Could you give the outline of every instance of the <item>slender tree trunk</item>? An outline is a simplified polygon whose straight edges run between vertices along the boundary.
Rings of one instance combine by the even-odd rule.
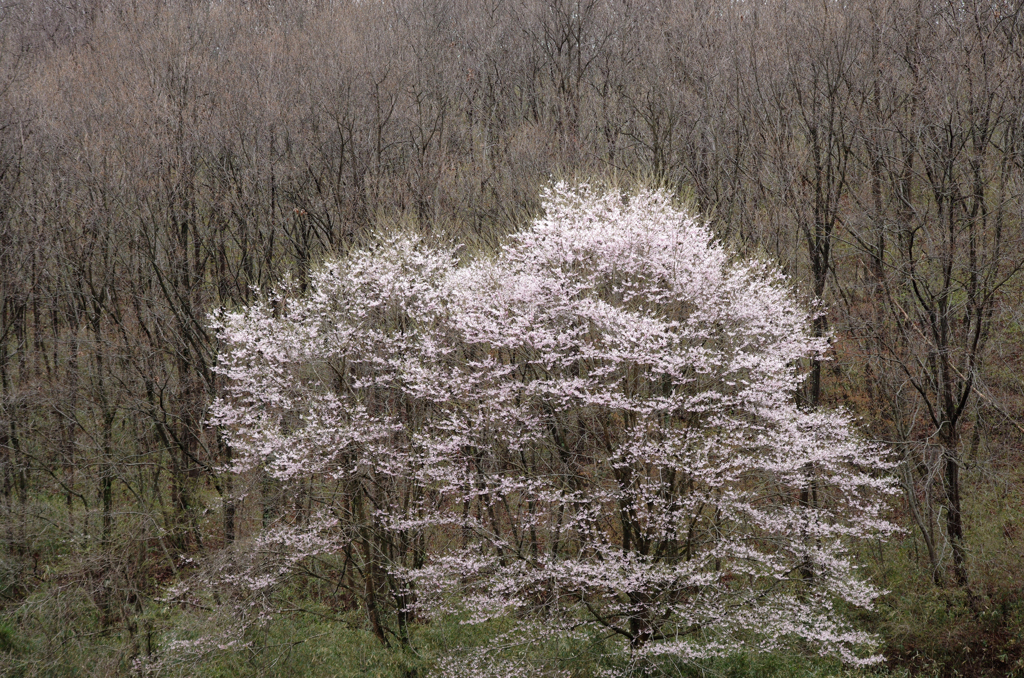
[[[228,469],[224,474],[221,481],[223,508],[223,523],[226,546],[231,544],[235,541],[236,521],[236,505],[233,493],[233,487],[234,473]],[[231,449],[219,432],[217,438],[221,453],[221,457],[226,467],[230,466],[232,457]]]
[[[966,567],[966,550],[964,539],[960,490],[959,431],[947,422],[944,438],[944,465],[946,508],[946,528],[952,551],[955,583],[963,588],[968,585],[968,575]]]

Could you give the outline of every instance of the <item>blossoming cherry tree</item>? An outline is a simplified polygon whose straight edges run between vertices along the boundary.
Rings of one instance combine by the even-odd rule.
[[[375,630],[393,622],[397,636],[412,617],[459,612],[470,623],[501,617],[525,625],[541,620],[549,633],[602,632],[621,639],[622,651],[636,659],[668,654],[688,661],[754,647],[769,650],[797,641],[853,663],[871,662],[870,637],[849,627],[835,605],[870,607],[876,591],[858,577],[849,549],[854,540],[889,534],[882,498],[891,489],[883,450],[864,441],[843,412],[801,410],[795,399],[801,361],[823,355],[828,344],[809,335],[810,319],[781,275],[768,264],[736,261],[699,220],[675,207],[665,192],[642,191],[632,195],[559,184],[544,195],[543,214],[495,255],[461,262],[457,251],[399,235],[320,270],[305,295],[288,295],[218,319],[224,349],[219,368],[229,382],[215,415],[238,454],[237,471],[258,470],[314,496],[310,509],[282,517],[272,535],[282,546],[272,572],[283,577],[306,559],[343,553],[362,574],[361,596]]]

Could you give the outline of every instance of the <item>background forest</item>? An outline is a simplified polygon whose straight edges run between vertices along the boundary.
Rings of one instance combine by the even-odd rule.
[[[0,674],[126,676],[149,667],[207,675],[430,675],[432,652],[480,640],[462,625],[423,625],[416,654],[375,639],[357,594],[373,568],[354,569],[333,589],[311,575],[280,594],[281,615],[240,650],[224,647],[178,664],[159,664],[169,638],[199,637],[218,625],[217,608],[168,603],[165,588],[248,546],[265,527],[287,518],[298,499],[261,473],[230,474],[232,450],[209,422],[211,402],[224,387],[214,368],[220,349],[209,313],[247,305],[289,273],[301,289],[317,263],[365,244],[380,228],[401,228],[487,252],[537,214],[541,189],[559,179],[664,187],[703,216],[720,240],[744,256],[780,264],[806,300],[825,309],[813,332],[835,337],[830,361],[808,361],[801,405],[846,405],[899,459],[891,518],[906,530],[888,542],[861,547],[865,576],[888,593],[856,623],[879,636],[889,671],[930,675],[1024,675],[1024,425],[1024,9],[1004,0],[762,0],[722,2],[695,0],[287,0],[259,3],[240,0],[41,0],[0,5]],[[802,675],[837,669],[780,655],[677,668],[717,675]],[[586,648],[558,647],[537,661],[587,674]]]

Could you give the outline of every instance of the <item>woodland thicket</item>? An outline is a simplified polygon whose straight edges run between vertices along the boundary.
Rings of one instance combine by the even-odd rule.
[[[231,442],[211,423],[211,405],[225,387],[211,313],[250,306],[287,276],[301,295],[322,260],[343,258],[389,228],[488,254],[539,214],[541,189],[563,179],[627,188],[658,186],[700,215],[731,252],[780,266],[807,306],[821,308],[810,332],[833,340],[827,360],[804,359],[800,408],[847,406],[870,437],[892,449],[897,486],[888,516],[904,530],[889,542],[859,546],[863,574],[887,593],[871,612],[850,612],[851,622],[879,636],[891,669],[946,675],[1003,675],[1024,671],[1024,548],[1022,267],[1024,263],[1024,14],[1021,3],[998,0],[763,0],[723,2],[692,0],[280,0],[42,0],[0,3],[0,671],[18,675],[128,675],[156,662],[171,642],[217,624],[217,596],[192,602],[168,599],[167,588],[251,548],[259,534],[298,515],[302,498],[259,469],[235,474]],[[388,647],[351,641],[370,626],[362,607],[374,572],[356,567],[330,582],[314,569],[287,591],[297,632],[274,626],[209,660],[226,672],[280,674],[321,635],[369,663],[400,670]],[[423,621],[418,662],[451,639]],[[315,653],[303,659],[303,670],[339,659]]]

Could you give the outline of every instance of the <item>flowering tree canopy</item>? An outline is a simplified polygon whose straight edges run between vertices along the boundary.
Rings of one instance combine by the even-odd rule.
[[[359,596],[380,639],[403,638],[410,618],[451,611],[473,622],[496,618],[542,621],[553,634],[598,628],[622,640],[621,648],[635,657],[668,654],[690,660],[752,647],[769,649],[797,642],[855,663],[871,661],[869,637],[848,627],[835,604],[870,607],[876,591],[858,578],[848,550],[852,540],[890,533],[880,496],[890,491],[883,451],[859,438],[845,413],[801,410],[795,398],[801,360],[822,356],[828,345],[808,333],[810,319],[778,272],[763,263],[735,262],[700,221],[675,208],[665,193],[646,190],[630,196],[559,184],[544,195],[544,213],[495,256],[461,263],[456,248],[437,248],[413,237],[397,236],[320,269],[303,295],[285,292],[243,311],[219,315],[220,369],[228,384],[214,411],[236,455],[236,472],[263,471],[300,496],[293,514],[279,517],[258,543],[265,556],[239,577],[252,591],[268,589],[311,558],[343,555],[361,575]]]

